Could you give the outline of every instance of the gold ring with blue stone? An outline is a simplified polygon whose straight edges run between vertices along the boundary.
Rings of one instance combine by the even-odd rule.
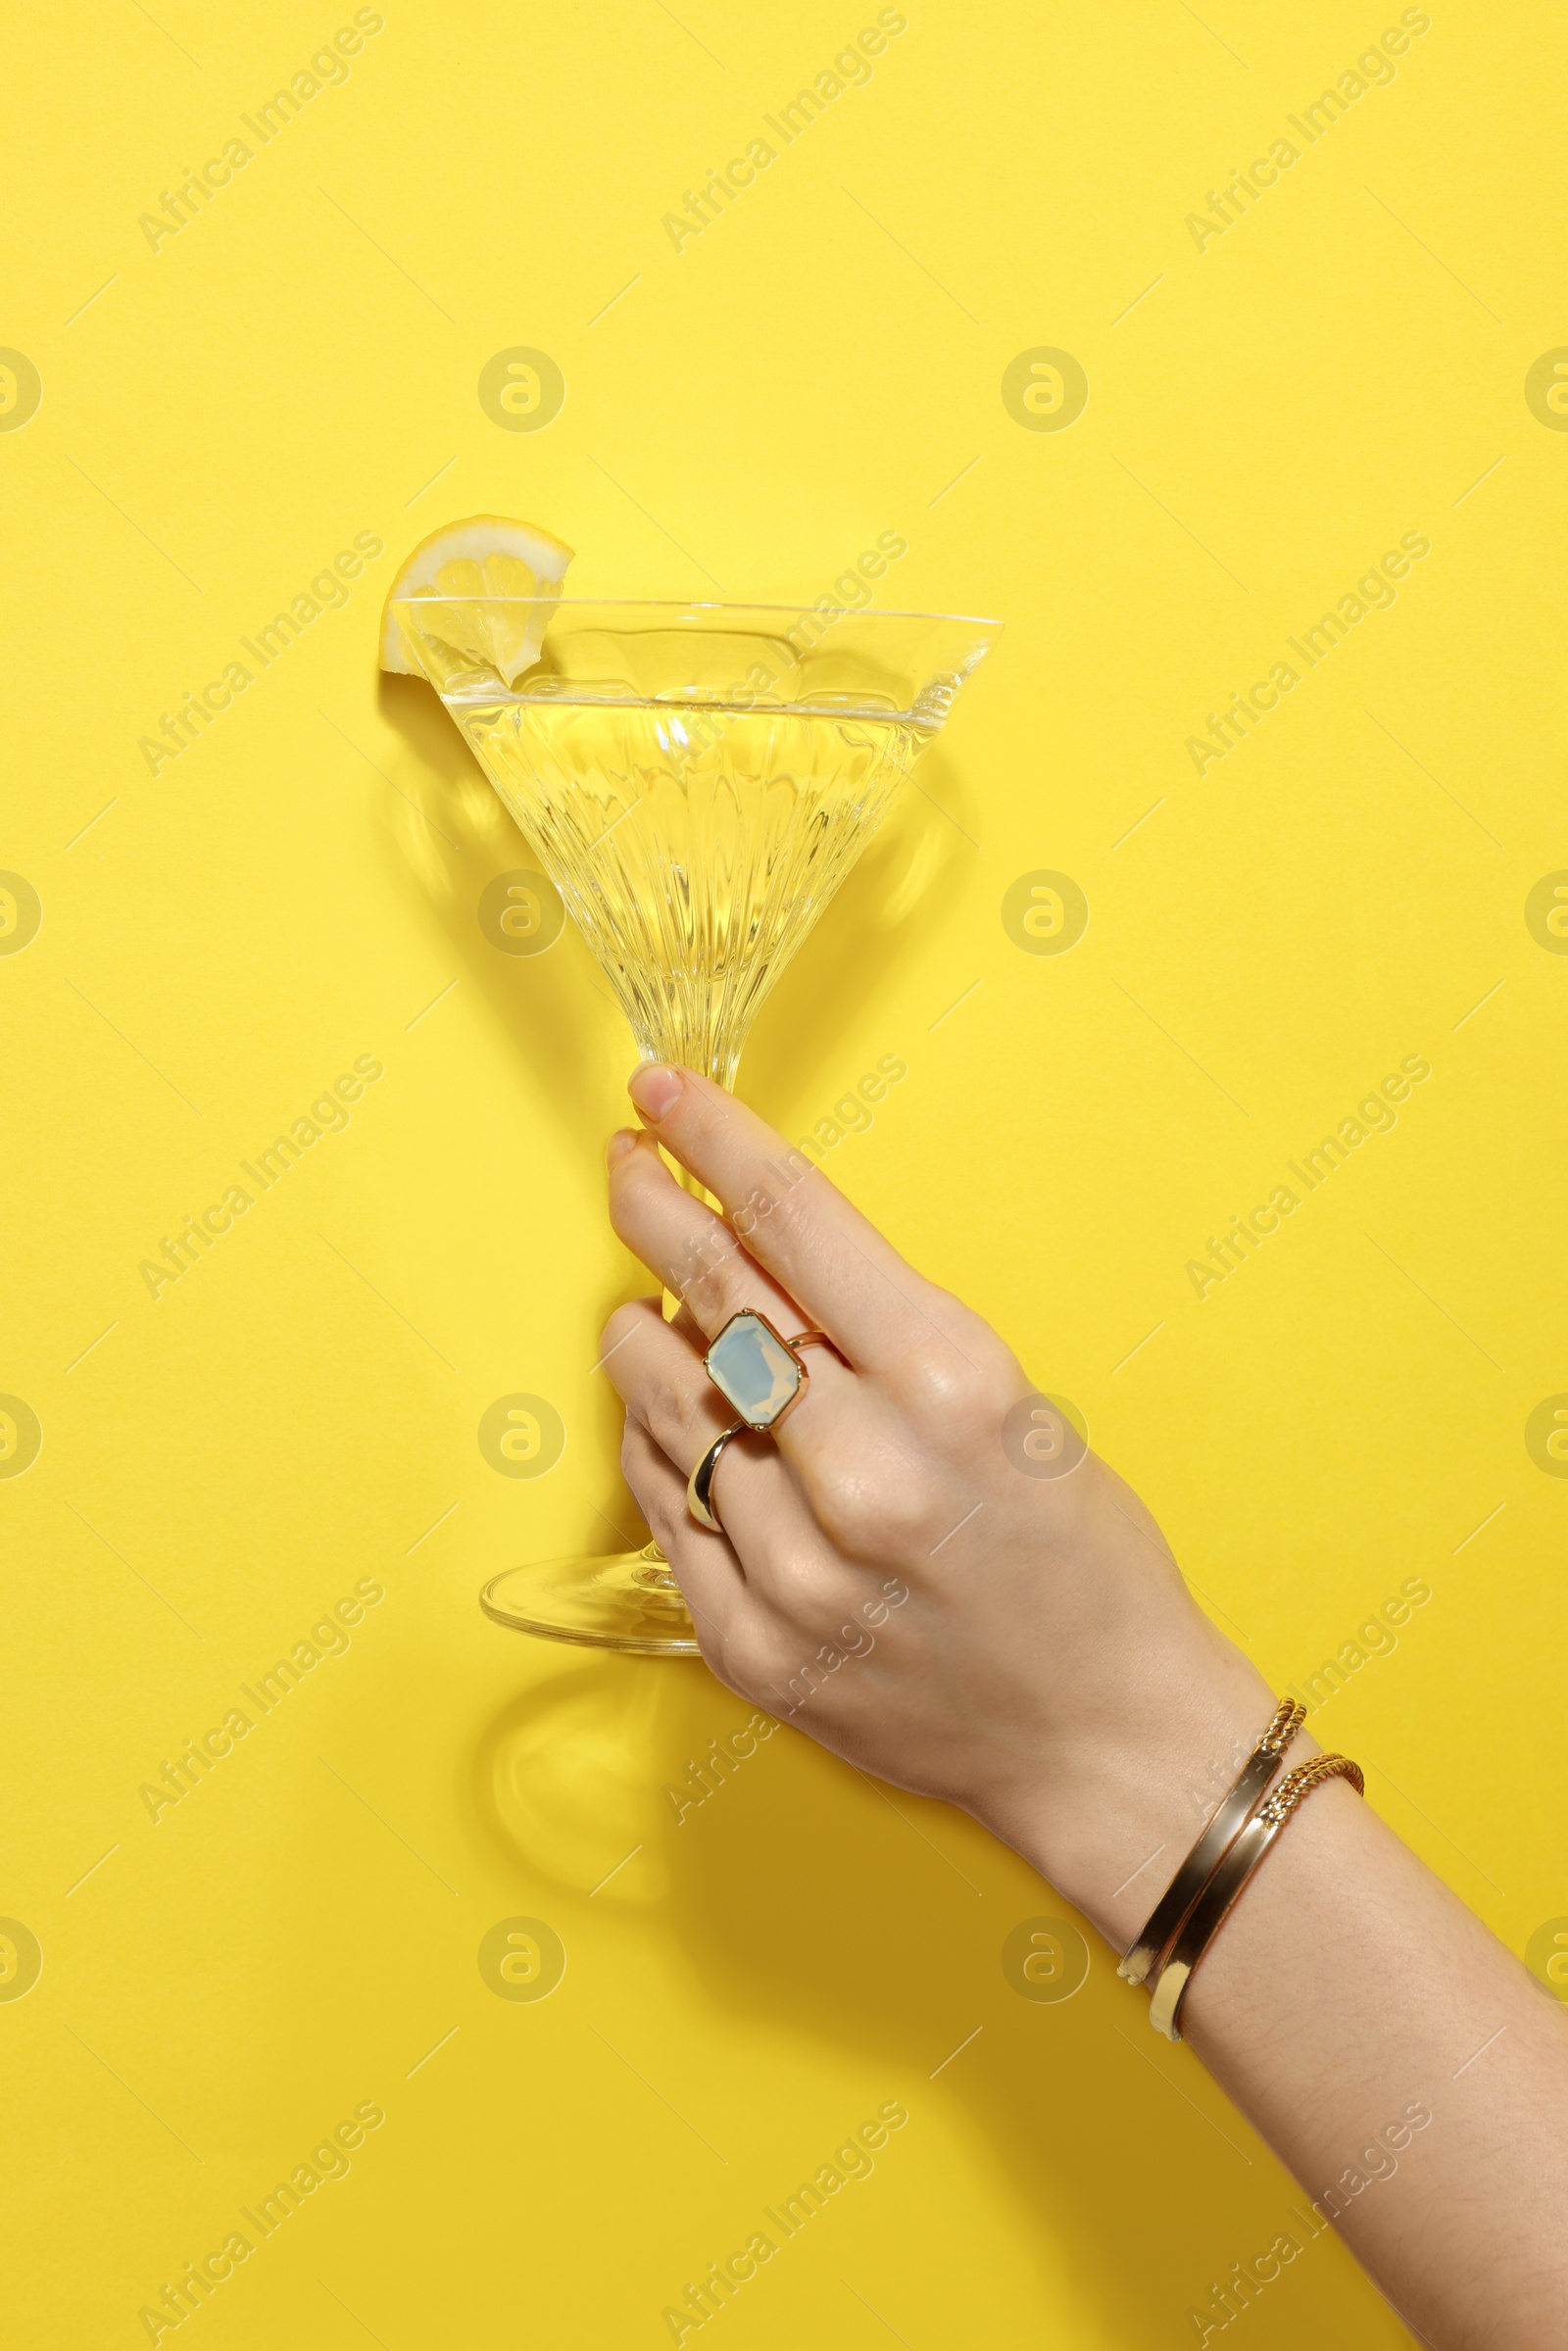
[[[775,1432],[808,1386],[808,1374],[798,1350],[814,1344],[832,1347],[832,1342],[820,1330],[808,1330],[786,1340],[762,1313],[750,1308],[734,1314],[710,1343],[704,1361],[710,1378],[748,1428],[763,1433]]]

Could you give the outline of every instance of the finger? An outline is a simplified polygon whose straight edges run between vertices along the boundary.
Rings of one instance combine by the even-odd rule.
[[[667,1457],[687,1474],[712,1439],[737,1418],[708,1377],[700,1351],[701,1336],[695,1341],[664,1320],[658,1298],[628,1301],[613,1312],[606,1326],[599,1360],[631,1414],[647,1427]]]
[[[730,1552],[727,1585],[713,1582],[715,1560],[730,1549],[721,1537],[706,1533],[684,1518],[684,1480],[641,1425],[629,1419],[622,1462],[629,1486],[653,1528],[666,1530],[665,1552],[692,1613],[704,1658],[715,1676],[733,1690],[775,1712],[791,1713],[812,1685],[800,1679],[802,1662],[815,1657],[821,1641],[815,1632],[803,1643],[803,1634],[741,1579]]]
[[[748,1432],[725,1446],[713,1473],[711,1497],[748,1585],[789,1614],[840,1605],[847,1592],[859,1590],[859,1576],[834,1550],[815,1517],[808,1467],[804,1473],[764,1437]],[[700,1355],[661,1315],[657,1299],[645,1299],[618,1308],[607,1328],[602,1359],[633,1421],[645,1429],[681,1478],[680,1510],[687,1508],[684,1481],[717,1436],[735,1425],[734,1415],[709,1381]]]
[[[877,1369],[898,1363],[913,1344],[929,1345],[934,1335],[956,1345],[948,1303],[820,1172],[754,1113],[710,1081],[691,1071],[647,1062],[634,1071],[628,1088],[652,1135],[717,1199],[749,1252],[802,1307],[810,1323],[828,1332],[856,1365]]]
[[[611,1222],[619,1239],[638,1255],[668,1292],[679,1298],[709,1339],[735,1313],[748,1306],[762,1313],[788,1338],[806,1326],[799,1304],[752,1257],[725,1221],[676,1182],[650,1137],[626,1135],[625,1144],[613,1136],[608,1161]]]
[[[647,1137],[612,1160],[610,1171],[611,1213],[615,1232],[683,1301],[683,1316],[697,1329],[699,1355],[735,1314],[747,1309],[764,1314],[787,1342],[802,1334],[808,1319],[797,1303],[769,1279],[714,1213],[678,1185]],[[774,1434],[788,1458],[808,1461],[849,1401],[854,1385],[852,1371],[828,1349],[813,1349],[801,1365],[806,1383]],[[717,1395],[700,1361],[696,1371],[710,1396]]]
[[[708,1377],[701,1355],[662,1319],[658,1300],[649,1298],[619,1307],[607,1326],[601,1360],[633,1419],[643,1426],[685,1480],[719,1435],[737,1426],[735,1413]],[[809,1508],[769,1439],[748,1430],[725,1448],[713,1477],[719,1516],[748,1575],[762,1569],[778,1539],[800,1544],[811,1523]]]
[[[745,1578],[728,1541],[698,1528],[688,1514],[684,1480],[643,1423],[628,1414],[621,1449],[622,1475],[644,1518],[663,1553],[690,1611],[706,1662],[721,1674],[726,1647],[733,1642],[748,1599]]]

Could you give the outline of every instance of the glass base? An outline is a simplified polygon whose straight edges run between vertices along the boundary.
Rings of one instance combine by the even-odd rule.
[[[480,1607],[492,1620],[511,1629],[568,1643],[647,1655],[698,1656],[701,1652],[692,1620],[662,1551],[652,1541],[643,1549],[591,1558],[559,1559],[514,1566],[493,1579],[480,1593]]]

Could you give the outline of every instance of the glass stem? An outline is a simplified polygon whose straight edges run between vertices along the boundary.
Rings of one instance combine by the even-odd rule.
[[[652,1538],[639,1553],[638,1581],[651,1589],[677,1592],[679,1589],[660,1545]],[[701,1183],[697,1177],[664,1153],[664,1161],[681,1187],[716,1214],[723,1214],[718,1201]],[[741,1050],[737,1048],[721,1054],[715,1050],[710,1056],[710,1075],[727,1091],[732,1092]],[[662,1309],[666,1322],[675,1319],[683,1301],[678,1294],[665,1287],[662,1293]]]

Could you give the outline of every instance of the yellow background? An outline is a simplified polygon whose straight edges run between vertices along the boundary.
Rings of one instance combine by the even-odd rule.
[[[793,1137],[889,1053],[910,1073],[827,1164],[919,1263],[991,1314],[1154,1507],[1199,1588],[1280,1686],[1314,1672],[1411,1575],[1434,1596],[1312,1726],[1368,1763],[1370,1798],[1515,1950],[1568,1905],[1559,1774],[1563,1485],[1526,1452],[1526,1417],[1568,1383],[1560,1228],[1562,961],[1526,929],[1526,893],[1568,860],[1562,795],[1563,440],[1526,407],[1526,369],[1567,337],[1560,228],[1545,196],[1566,38],[1541,11],[1434,0],[1431,29],[1245,218],[1200,252],[1184,222],[1399,14],[1152,0],[1120,11],[909,0],[906,30],[721,218],[676,252],[661,220],[874,19],[823,0],[766,13],[722,0],[536,10],[388,0],[383,31],[182,231],[152,250],[137,222],[344,23],[323,6],[116,5],[79,19],[33,7],[9,36],[23,97],[5,160],[12,283],[0,336],[39,369],[42,406],[0,445],[8,511],[4,864],[37,890],[43,927],[1,965],[11,1286],[0,1386],[39,1415],[42,1453],[0,1492],[11,1592],[5,1658],[7,1852],[0,1907],[39,1938],[42,1978],[1,2011],[17,2339],[106,2347],[147,2339],[137,2314],[365,2100],[387,2121],[187,2325],[220,2346],[657,2345],[663,2310],[890,2098],[911,2121],[705,2331],[739,2345],[1180,2345],[1211,2281],[1268,2245],[1297,2190],[1184,2052],[1157,2043],[1101,1943],[1073,2000],[1026,2002],[1001,1973],[1006,1934],[1060,1902],[962,1817],[874,1788],[785,1731],[679,1828],[661,1788],[747,1712],[697,1666],[592,1660],[502,1634],[473,1603],[498,1568],[631,1528],[596,1332],[638,1278],[604,1227],[599,1157],[631,1054],[623,1025],[573,936],[535,960],[498,955],[474,917],[485,882],[530,860],[439,713],[378,696],[373,629],[395,557],[448,514],[521,513],[577,547],[576,594],[814,597],[885,529],[908,539],[881,601],[1003,613],[1008,630],[909,796],[763,1013],[742,1088]],[[1251,1261],[1200,1302],[1183,1266],[1409,1053],[1433,1076]],[[386,1070],[334,1134],[155,1303],[136,1268],[362,1053]],[[1433,552],[1246,743],[1198,777],[1184,741],[1411,529]],[[363,530],[389,552],[180,758],[150,776],[137,742]],[[137,1791],[364,1577],[386,1598],[192,1794],[152,1822]],[[1280,2346],[1406,2339],[1328,2236],[1284,2274],[1247,2324]],[[536,1483],[497,1476],[475,1442],[484,1409],[519,1390],[555,1402],[566,1455]],[[568,390],[547,429],[502,431],[475,396],[486,361],[517,344],[549,352]],[[1039,345],[1074,354],[1092,390],[1070,430],[1023,430],[999,392],[1008,363]],[[517,1915],[546,1920],[569,1962],[544,2002],[497,1998],[476,1963],[484,1935]],[[1071,954],[1020,953],[999,908],[1034,869],[1070,873],[1093,912]]]

